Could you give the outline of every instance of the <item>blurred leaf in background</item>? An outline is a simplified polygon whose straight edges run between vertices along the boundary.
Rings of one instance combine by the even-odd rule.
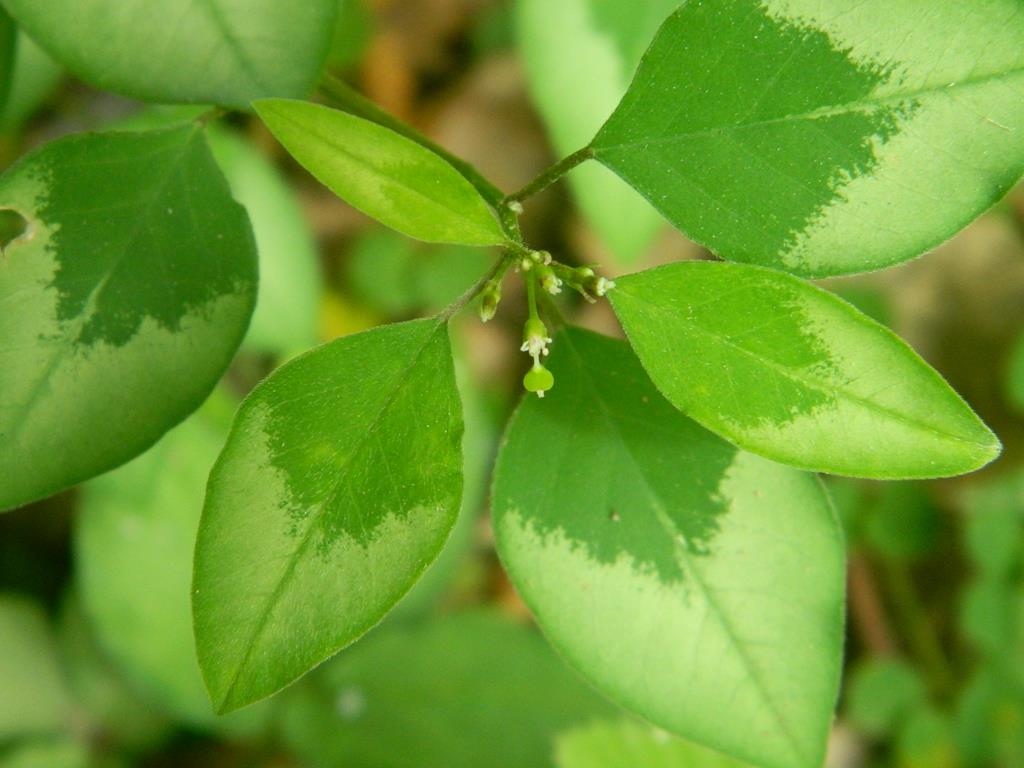
[[[245,108],[251,99],[273,96],[305,96],[313,86],[328,48],[338,0],[306,0],[297,6],[272,0],[251,0],[242,14],[222,0],[193,5],[176,3],[153,5],[143,0],[94,0],[83,5],[75,0],[50,0],[42,4],[29,0],[5,0],[8,11],[50,53],[66,63],[75,74],[96,87],[148,101],[163,103],[219,103]]]
[[[846,713],[850,720],[865,733],[875,738],[890,737],[899,732],[916,709],[927,700],[926,685],[912,666],[896,659],[872,659],[863,663],[852,672],[847,683]]]
[[[382,629],[346,651],[289,692],[284,703],[283,726],[286,742],[312,768],[345,768],[364,765],[379,768],[479,768],[533,768],[550,764],[555,734],[568,727],[615,711],[573,674],[535,632],[493,612],[475,611],[438,619],[415,627]]]
[[[339,0],[333,36],[327,59],[328,66],[343,71],[351,68],[358,64],[372,38],[374,22],[372,11],[368,4],[371,0]]]
[[[352,246],[346,264],[346,286],[353,296],[385,317],[399,319],[442,309],[476,281],[494,260],[495,255],[487,250],[454,245],[423,245],[388,230],[373,228],[360,236]]]
[[[10,81],[6,102],[0,104],[0,134],[12,132],[19,126],[43,103],[51,96],[62,78],[63,69],[27,35],[19,29],[16,35],[11,69],[8,74]]]
[[[498,565],[486,520],[489,471],[522,373],[514,281],[494,322],[481,326],[469,313],[452,327],[458,384],[465,411],[465,492],[456,526],[441,556],[380,626],[271,701],[222,720],[213,716],[198,672],[189,613],[192,547],[207,476],[241,396],[276,365],[319,341],[441,310],[494,263],[495,249],[417,243],[364,220],[283,155],[260,122],[237,110],[206,126],[214,158],[253,224],[261,276],[258,303],[243,349],[205,407],[137,460],[81,488],[0,518],[0,768],[747,768],[744,764],[676,739],[628,716],[583,684],[528,622],[529,612]],[[879,483],[829,478],[827,483],[847,534],[851,589],[845,684],[825,768],[1019,768],[1024,765],[1024,347],[1021,331],[1024,251],[1024,196],[1019,188],[988,215],[928,258],[888,271],[828,281],[827,287],[875,320],[907,337],[926,360],[961,385],[1007,446],[994,467],[956,481]],[[332,25],[271,29],[270,37],[298,32],[327,49],[325,68],[462,155],[532,175],[552,152],[569,152],[589,143],[629,84],[645,46],[678,0],[318,0],[304,8],[274,0],[289,15],[335,12]],[[80,82],[20,28],[0,15],[0,141],[0,166],[24,151],[72,131],[169,128],[204,114],[206,106],[147,107]],[[581,263],[608,258],[620,265],[701,253],[692,242],[683,250],[651,247],[666,224],[652,206],[602,166],[588,162],[568,177],[575,208],[556,193],[527,208],[527,235]],[[752,519],[776,540],[789,510],[772,502],[773,484],[750,483]],[[162,18],[143,2],[59,0],[75,13],[135,8],[151,22]],[[613,334],[619,331],[609,312],[569,301],[559,304],[566,315]],[[147,58],[129,77],[140,77],[166,57],[142,35],[123,51]],[[193,94],[216,85],[210,67],[173,73]],[[123,50],[113,36],[78,41],[102,62]],[[22,233],[26,220],[0,212],[0,244]],[[623,657],[635,661],[647,636],[618,623],[615,638],[635,634]],[[10,0],[22,13],[44,17],[54,5],[32,0]],[[679,676],[682,703],[700,705],[695,679]],[[314,45],[288,53],[279,79],[313,51]],[[591,462],[598,452],[580,449],[564,457],[571,467]],[[582,417],[560,426],[585,433],[603,418]],[[758,557],[749,549],[736,558],[746,579]],[[577,582],[547,569],[539,575],[566,589]],[[698,465],[684,461],[670,479],[679,481]],[[621,481],[620,466],[589,485]],[[661,450],[657,462],[681,462],[682,453]],[[705,653],[701,669],[713,673],[723,665]],[[754,189],[741,178],[731,189],[743,197]],[[956,30],[963,47],[977,44],[966,29]],[[744,595],[745,617],[763,607]],[[570,505],[594,489],[588,487],[563,499]],[[572,484],[572,472],[556,477],[560,490]],[[603,388],[610,371],[601,368],[593,376]],[[597,615],[567,600],[589,622]],[[175,37],[156,22],[159,41]]]
[[[67,730],[72,710],[71,698],[61,671],[53,631],[42,608],[25,598],[10,594],[0,595],[0,713],[0,742],[8,743],[13,741],[59,734]]]
[[[966,524],[965,544],[973,572],[972,579],[964,591],[960,608],[960,631],[974,649],[978,662],[958,703],[955,725],[956,741],[968,766],[1017,766],[1024,762],[1024,567],[1024,472],[1018,470],[971,488],[964,496]]]
[[[547,126],[556,152],[564,156],[589,144],[624,95],[642,55],[661,23],[679,4],[679,0],[634,0],[626,3],[615,0],[520,0],[517,4],[519,45],[533,98]],[[575,169],[569,177],[573,191],[588,222],[614,257],[623,265],[633,263],[649,247],[663,223],[662,217],[642,196],[606,169],[594,163]]]
[[[557,739],[556,768],[680,768],[747,768],[747,764],[684,741],[644,724],[633,721],[601,721],[563,733]]]
[[[270,714],[268,706],[256,707],[227,718],[215,718],[199,672],[192,629],[191,592],[193,549],[208,475],[227,434],[227,424],[209,416],[210,405],[167,434],[154,448],[123,467],[88,483],[83,489],[81,508],[75,527],[76,578],[85,613],[95,629],[100,644],[150,698],[170,714],[200,728],[215,728],[252,736],[264,728]],[[222,391],[213,397],[228,397]]]

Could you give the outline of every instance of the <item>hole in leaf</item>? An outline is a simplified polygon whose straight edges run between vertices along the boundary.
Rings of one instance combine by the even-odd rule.
[[[29,230],[29,222],[27,218],[17,211],[10,209],[4,209],[0,208],[0,253],[5,252],[9,245],[16,240],[24,238]]]

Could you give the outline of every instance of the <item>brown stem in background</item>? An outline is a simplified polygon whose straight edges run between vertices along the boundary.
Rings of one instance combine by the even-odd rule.
[[[895,656],[896,648],[870,563],[863,553],[854,550],[850,555],[848,573],[849,598],[851,622],[862,644],[875,656]]]

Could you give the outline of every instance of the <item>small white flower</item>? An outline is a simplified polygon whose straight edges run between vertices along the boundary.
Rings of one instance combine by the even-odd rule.
[[[544,335],[533,333],[528,336],[521,347],[521,351],[526,352],[533,358],[535,362],[539,362],[540,358],[549,354],[549,350],[548,345],[553,342],[552,338]]]
[[[563,281],[556,276],[550,269],[547,269],[541,280],[541,287],[547,292],[552,295],[557,295],[561,293],[562,289]]]
[[[616,283],[601,276],[596,282],[595,287],[595,294],[599,297],[604,297],[608,292],[616,287]]]

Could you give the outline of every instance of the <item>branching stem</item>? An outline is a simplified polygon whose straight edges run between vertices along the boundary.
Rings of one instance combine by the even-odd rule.
[[[514,253],[509,252],[503,254],[487,272],[472,286],[447,307],[439,313],[438,318],[443,322],[447,321],[480,294],[489,282],[504,276],[516,258]]]
[[[593,157],[593,150],[589,146],[575,152],[549,168],[520,190],[505,197],[503,201],[505,207],[527,200],[545,189],[580,164]]]

